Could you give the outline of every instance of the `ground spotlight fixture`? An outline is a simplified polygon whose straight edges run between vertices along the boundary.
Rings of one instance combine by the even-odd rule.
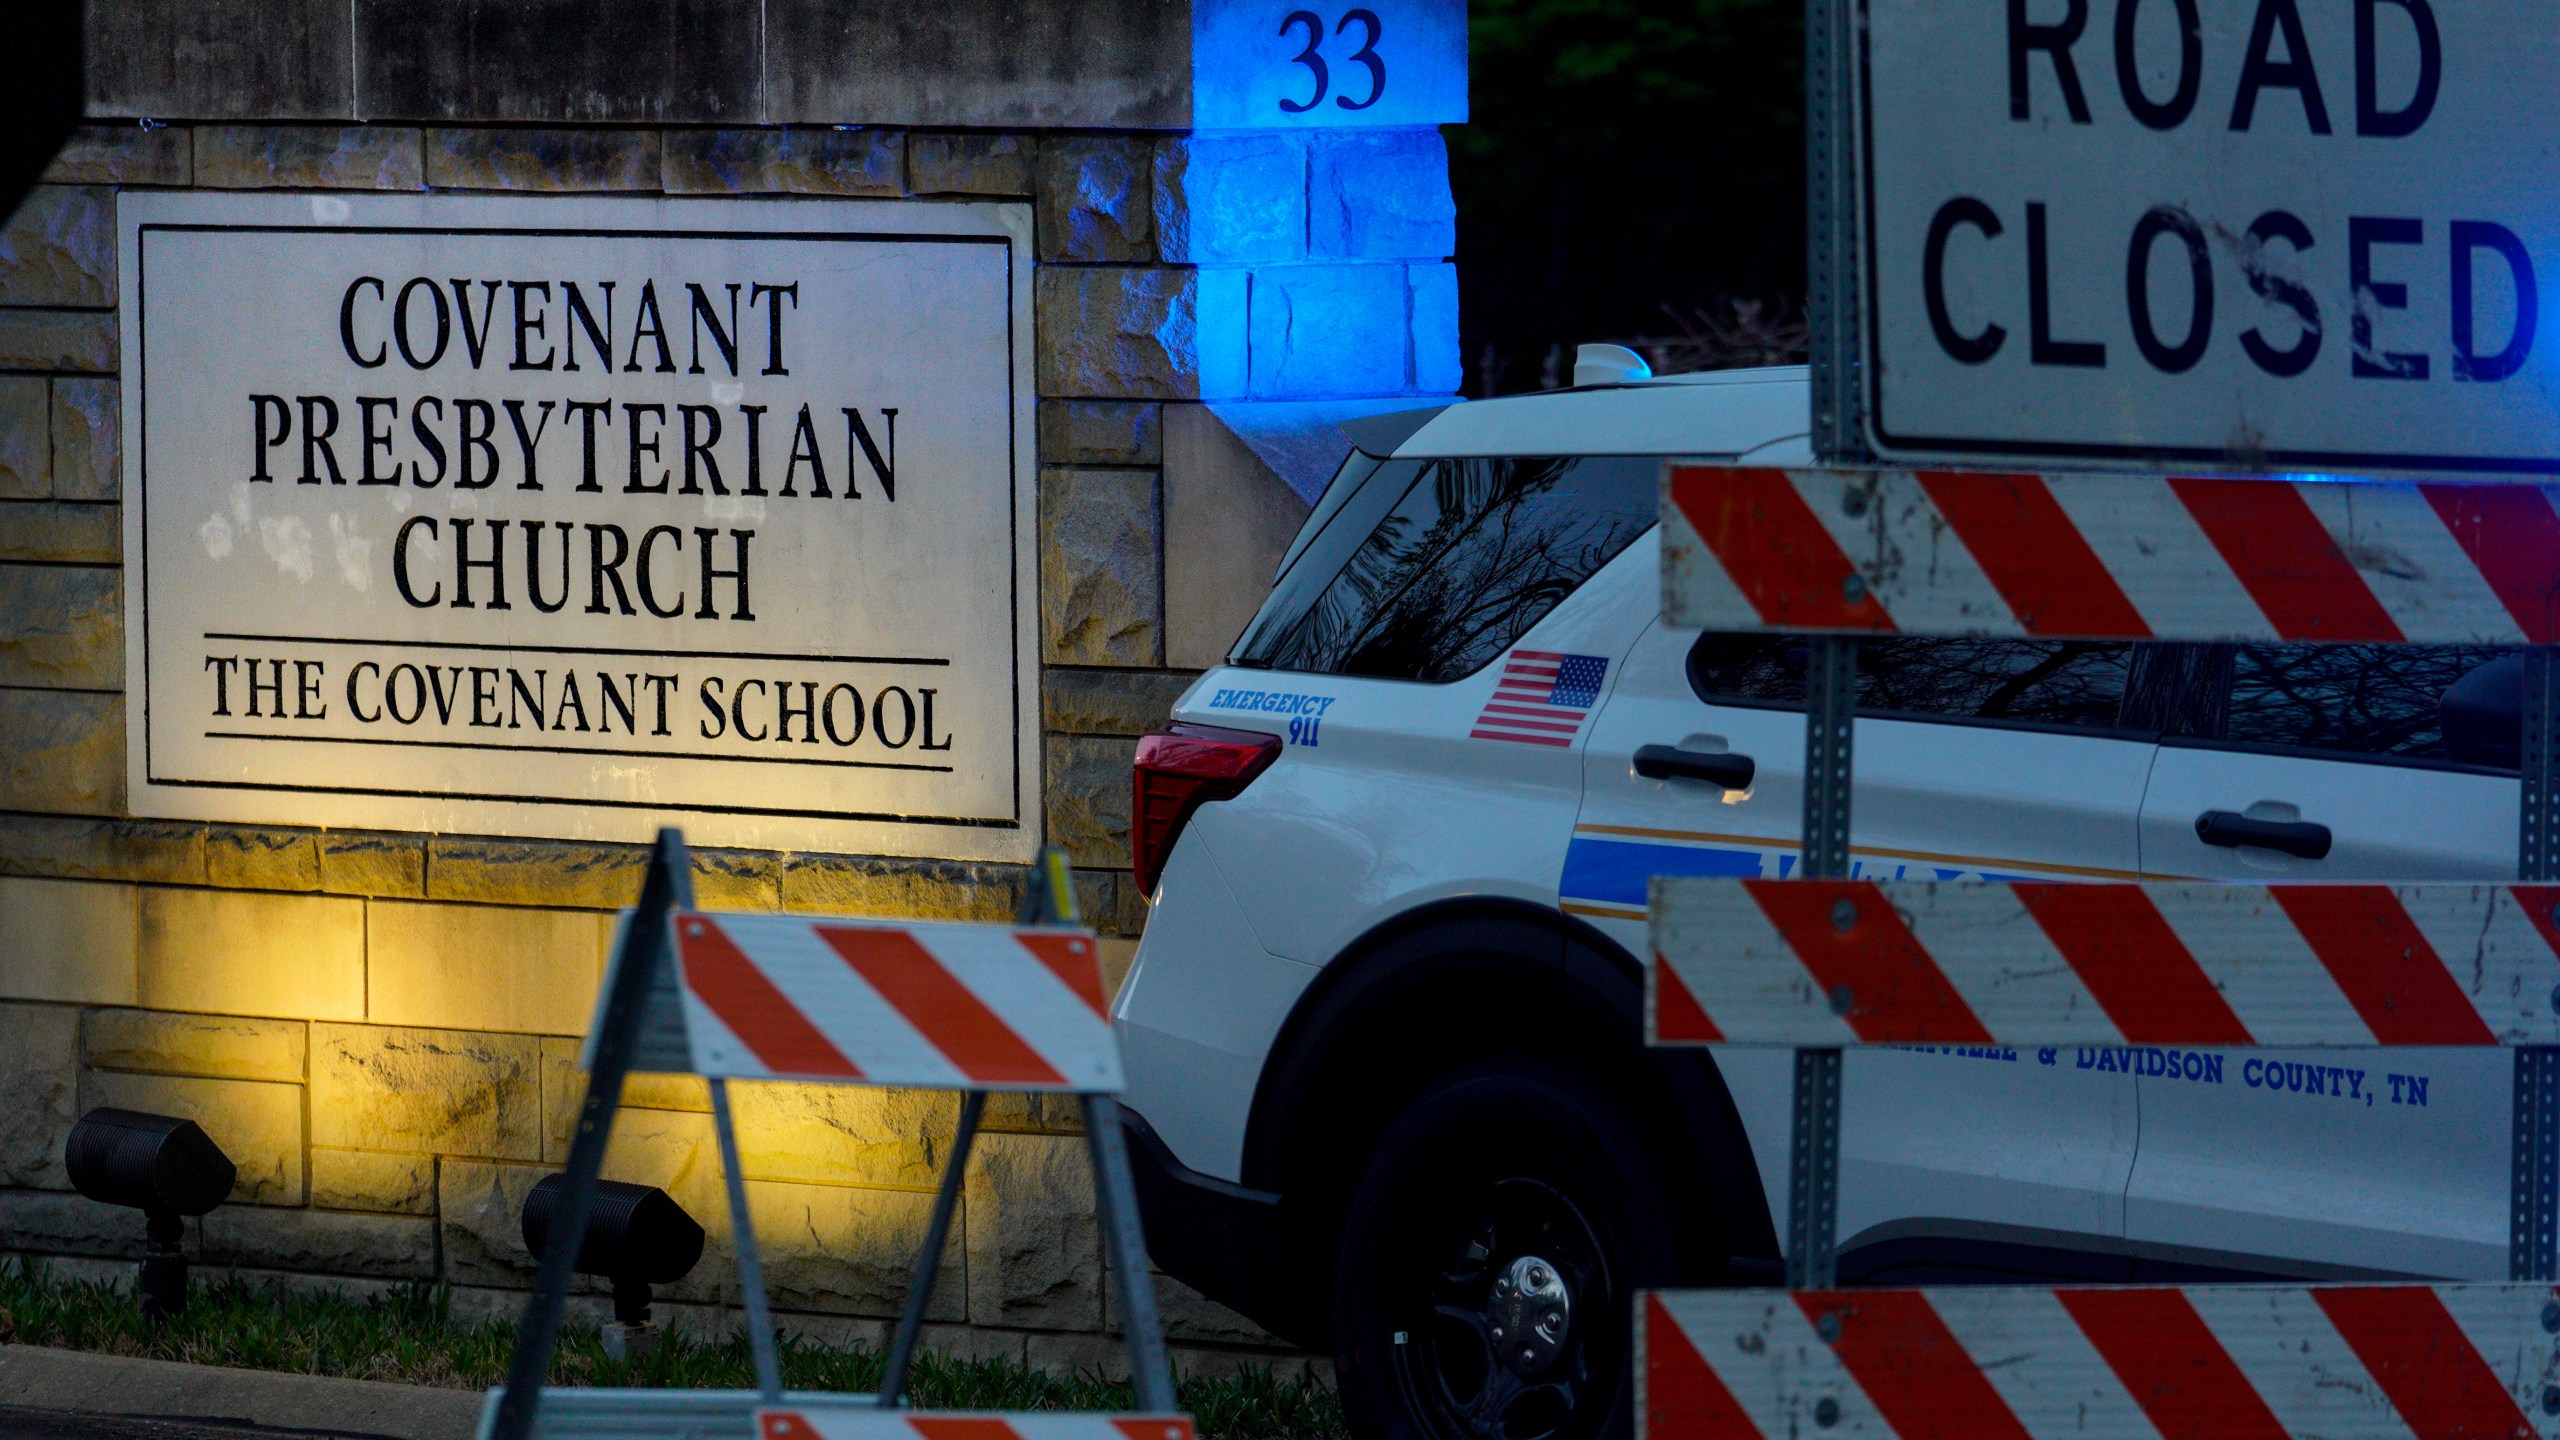
[[[228,1199],[237,1176],[234,1164],[194,1121],[102,1106],[87,1113],[72,1127],[64,1154],[70,1180],[81,1195],[103,1203],[142,1210],[146,1219],[146,1246],[140,1268],[138,1290],[143,1316],[154,1321],[182,1312],[187,1301],[187,1265],[182,1249],[183,1217],[205,1215]]]
[[[654,1334],[650,1319],[651,1287],[680,1281],[699,1260],[706,1239],[702,1227],[661,1188],[600,1179],[574,1270],[610,1280],[615,1320],[603,1331],[607,1353],[619,1361],[645,1352]],[[539,1181],[528,1195],[521,1216],[521,1234],[527,1249],[538,1261],[543,1255],[565,1180],[555,1172]]]

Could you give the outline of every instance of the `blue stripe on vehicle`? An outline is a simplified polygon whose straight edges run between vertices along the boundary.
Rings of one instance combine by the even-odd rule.
[[[1562,897],[1640,907],[1647,903],[1647,880],[1654,875],[1691,876],[1758,877],[1762,874],[1762,855],[1753,851],[1636,842],[1576,836],[1569,844],[1559,888]]]

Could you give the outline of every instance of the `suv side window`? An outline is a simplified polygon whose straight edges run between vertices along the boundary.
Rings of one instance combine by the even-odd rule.
[[[1230,663],[1260,668],[1442,682],[1464,678],[1494,658],[1657,521],[1660,458],[1603,456],[1378,461],[1337,506],[1330,492],[1267,600],[1230,655]]]
[[[2128,728],[2126,709],[2137,647],[2123,643],[1881,637],[1860,641],[1857,668],[1858,707],[1863,713],[2096,729]],[[1806,641],[1798,636],[1709,633],[1690,651],[1689,670],[1693,691],[1708,702],[1798,706],[1805,702]]]
[[[2445,692],[2471,671],[2515,651],[2504,647],[2246,644],[2230,647],[2227,713],[2218,739],[2235,743],[2347,755],[2447,762],[2440,712]]]

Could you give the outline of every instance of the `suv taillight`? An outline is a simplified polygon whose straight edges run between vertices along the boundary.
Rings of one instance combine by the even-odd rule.
[[[1141,737],[1134,762],[1131,849],[1134,877],[1142,893],[1151,895],[1181,830],[1201,803],[1235,797],[1279,756],[1282,746],[1278,736],[1183,723]]]

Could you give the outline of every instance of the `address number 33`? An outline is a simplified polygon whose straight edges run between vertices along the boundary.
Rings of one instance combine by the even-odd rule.
[[[1347,94],[1334,95],[1334,103],[1343,110],[1358,111],[1372,106],[1383,96],[1387,83],[1386,65],[1376,50],[1383,28],[1376,13],[1364,8],[1346,11],[1331,33],[1336,40],[1346,36],[1357,26],[1362,33],[1359,48],[1347,57],[1348,62],[1365,68],[1369,84],[1365,97],[1355,100]],[[1290,114],[1304,113],[1321,105],[1332,88],[1332,75],[1321,51],[1328,35],[1322,17],[1311,11],[1301,10],[1286,15],[1277,33],[1284,38],[1302,30],[1305,44],[1293,61],[1306,67],[1313,82],[1313,93],[1305,101],[1280,98],[1279,109]]]

